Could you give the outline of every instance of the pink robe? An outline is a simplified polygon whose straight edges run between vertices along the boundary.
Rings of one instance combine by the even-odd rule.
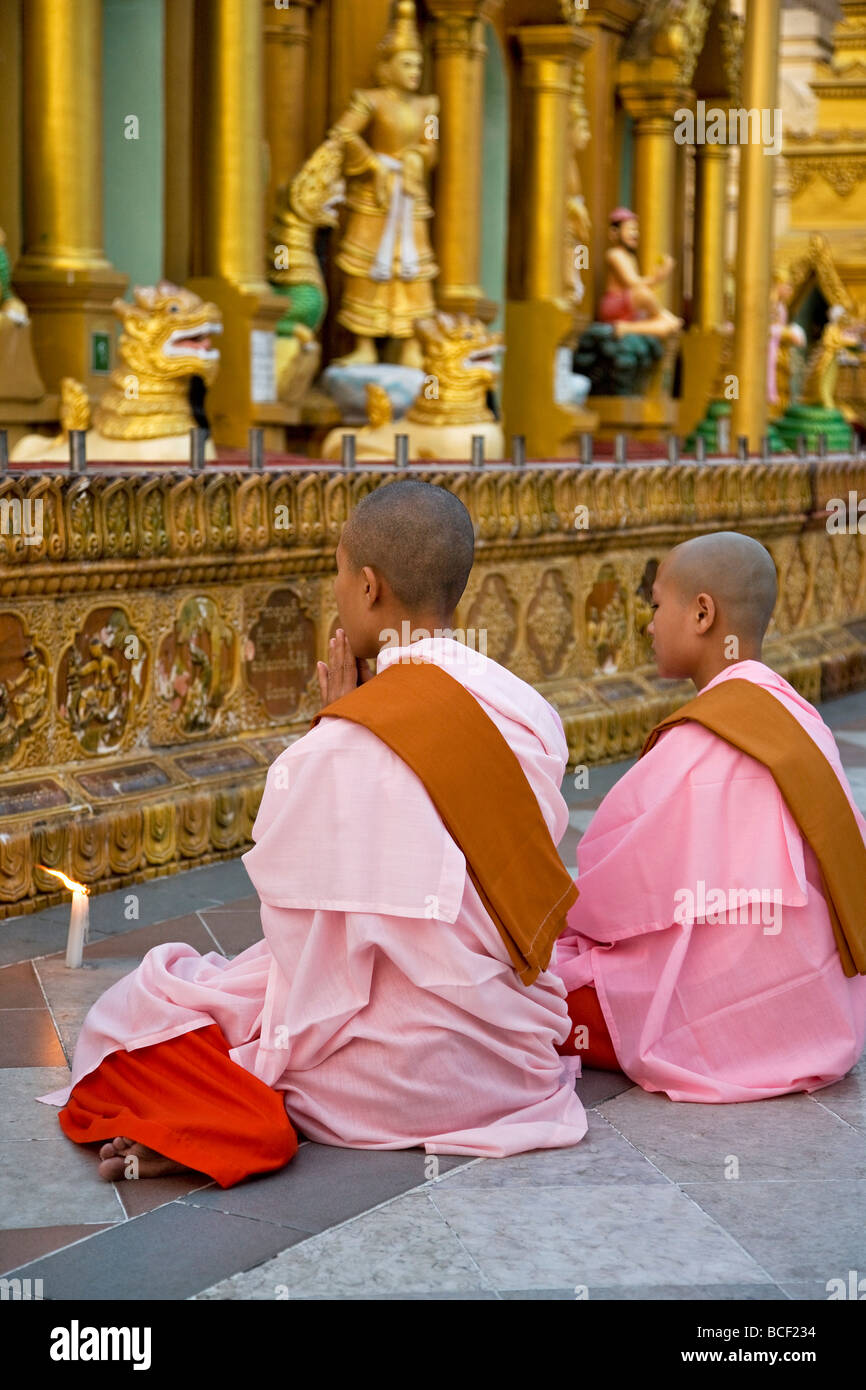
[[[820,872],[768,770],[699,725],[688,722],[664,732],[653,750],[620,780],[602,802],[577,850],[580,895],[556,948],[555,966],[569,992],[588,982],[595,985],[618,1059],[628,1076],[648,1091],[664,1091],[676,1101],[736,1102],[819,1088],[842,1078],[859,1059],[866,1034],[866,977],[845,978],[822,894]],[[747,660],[724,670],[707,688],[730,678],[753,680],[778,698],[816,742],[835,769],[863,833],[866,823],[853,801],[833,737],[815,709],[764,664]],[[766,894],[763,907],[742,907],[741,891]]]
[[[214,952],[202,957],[188,945],[168,944],[151,949],[137,970],[108,990],[89,1013],[78,1041],[73,1064],[73,1084],[115,1049],[140,1049],[215,1020],[229,1043],[232,1059],[284,1094],[289,1117],[305,1135],[320,1142],[351,1147],[393,1149],[422,1145],[430,1152],[503,1156],[532,1149],[575,1145],[587,1131],[586,1115],[574,1092],[574,1068],[554,1051],[570,1032],[564,990],[557,974],[547,970],[529,988],[522,985],[466,871],[465,861],[416,775],[371,732],[342,719],[326,718],[272,764],[245,864],[260,897],[264,939],[231,962]],[[563,835],[569,816],[559,789],[568,753],[559,717],[539,694],[499,665],[449,639],[436,638],[413,645],[415,657],[434,661],[463,683],[493,719],[521,762],[555,842]],[[400,655],[396,647],[379,655],[379,671]],[[67,1090],[44,1099],[65,1104]]]

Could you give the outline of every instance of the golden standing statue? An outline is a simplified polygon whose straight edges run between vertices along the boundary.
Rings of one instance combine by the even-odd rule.
[[[347,278],[338,321],[356,335],[356,349],[341,360],[344,365],[377,362],[376,337],[402,340],[401,365],[420,367],[422,354],[413,329],[416,320],[433,315],[435,307],[431,283],[438,273],[430,243],[429,222],[433,214],[427,195],[426,176],[437,160],[439,98],[417,94],[422,74],[423,56],[417,25],[414,0],[397,0],[392,26],[380,45],[376,88],[354,92],[350,106],[329,133],[329,139],[338,139],[343,145],[348,217],[336,262]]]

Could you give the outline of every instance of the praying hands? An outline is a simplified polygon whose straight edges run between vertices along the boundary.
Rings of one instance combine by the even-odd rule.
[[[317,672],[323,708],[372,678],[375,673],[371,670],[367,661],[356,659],[344,629],[339,629],[329,642],[328,662],[317,662]]]

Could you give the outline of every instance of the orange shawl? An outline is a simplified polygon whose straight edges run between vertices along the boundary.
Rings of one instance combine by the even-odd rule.
[[[467,871],[488,913],[500,933],[522,982],[530,985],[549,964],[554,943],[564,928],[567,911],[578,897],[577,888],[558,855],[537,800],[513,750],[473,696],[441,668],[427,661],[392,665],[370,681],[325,707],[317,717],[341,717],[366,727],[406,763],[423,783],[447,830],[465,855]]]
[[[698,723],[769,769],[804,839],[815,853],[823,877],[824,893],[845,975],[866,974],[866,846],[845,792],[834,769],[801,724],[772,694],[748,680],[730,679],[705,691],[658,724],[650,734],[640,756],[647,754],[663,731],[688,719]]]

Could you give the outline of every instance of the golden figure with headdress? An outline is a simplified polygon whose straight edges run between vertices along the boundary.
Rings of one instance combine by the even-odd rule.
[[[437,160],[439,97],[417,94],[424,62],[413,0],[397,0],[391,27],[379,46],[376,88],[354,91],[350,106],[328,134],[342,143],[348,215],[336,262],[347,277],[338,320],[357,336],[356,349],[341,360],[344,364],[377,362],[375,338],[403,339],[400,361],[405,366],[421,366],[421,351],[414,334],[414,322],[436,312],[431,284],[438,272],[430,243],[429,222],[433,215],[426,189],[426,176]]]

